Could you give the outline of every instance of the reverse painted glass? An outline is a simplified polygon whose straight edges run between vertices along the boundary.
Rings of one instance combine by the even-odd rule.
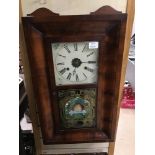
[[[61,126],[63,128],[82,128],[91,127],[95,127],[96,111],[95,113],[96,103],[96,89],[74,89],[70,90],[62,90],[58,92],[58,102],[60,110]]]

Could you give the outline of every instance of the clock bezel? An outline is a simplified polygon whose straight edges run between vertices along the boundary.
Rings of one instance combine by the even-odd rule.
[[[103,47],[99,47],[102,46],[103,46],[104,42],[103,43],[102,37],[103,39],[105,35],[94,35],[90,36],[92,35],[86,37],[84,36],[78,36],[75,38],[74,36],[68,35],[70,36],[63,36],[63,38],[59,37],[51,37],[45,38],[45,48],[47,57],[46,59],[48,62],[49,66],[52,66],[52,68],[49,68],[49,73],[50,71],[51,78],[53,81],[54,83],[52,84],[56,86],[54,87],[58,87],[60,86],[62,87],[71,85],[72,86],[78,85],[76,84],[56,85],[56,82],[55,77],[51,76],[55,74],[54,69],[54,65],[55,65],[53,61],[53,56],[52,52],[51,43],[64,42],[84,42],[89,40],[90,41],[97,41],[99,43],[98,54],[99,55],[100,53],[100,49],[101,51]],[[91,84],[89,85],[97,84],[97,82],[95,83],[91,83],[77,84],[80,85],[87,85]],[[98,69],[99,67],[99,56],[98,57]],[[96,74],[98,75],[98,70]],[[97,76],[97,80],[98,82],[98,78]],[[92,38],[93,38],[95,39],[93,40]],[[51,63],[50,61],[51,59]]]
[[[77,59],[80,61],[81,61],[82,57],[80,57],[81,55],[85,56],[85,52],[82,53],[82,50],[78,50],[74,51],[73,47],[72,47],[74,43],[76,43],[78,48],[79,49],[80,46],[78,45],[81,44],[83,49],[84,46],[86,45],[84,44],[95,43],[93,42],[97,43],[96,45],[98,45],[98,43],[97,41],[91,41],[87,40],[89,41],[65,42],[56,42],[58,45],[59,43],[61,47],[58,47],[58,49],[54,49],[53,46],[54,43],[52,42],[51,44],[53,61],[54,63],[55,78],[56,84],[57,86],[64,85],[75,85],[96,83],[97,81],[96,77],[97,79],[98,63],[98,55],[99,47],[89,48],[86,51],[87,55],[89,50],[91,52],[95,50],[96,53],[94,58],[92,59],[92,56],[88,58],[87,57],[88,62],[90,58],[90,60],[95,60],[97,62],[91,65],[94,65],[91,67],[95,67],[94,72],[95,73],[88,72],[88,76],[84,69],[83,71],[81,66],[85,67],[84,66],[84,65],[87,66],[87,64],[79,64],[79,66],[73,66],[73,59]],[[70,64],[70,65],[62,75],[59,71],[62,67],[63,66],[63,71],[66,67],[65,64],[61,65],[56,65],[59,58],[60,58],[62,63],[67,62],[68,66]],[[64,56],[60,57],[60,54],[58,57],[58,53],[61,54],[61,49],[63,53],[64,52],[66,51],[62,46],[65,44],[66,44],[68,49],[70,50],[69,53],[67,52],[67,58],[65,53],[65,58],[61,58],[64,57]],[[74,69],[80,72],[79,73],[79,74],[76,74],[79,78],[79,80],[76,80],[75,75],[72,75],[72,70]],[[70,63],[66,61],[69,57],[72,57],[72,64],[70,61]],[[72,78],[68,79],[68,77],[63,76],[67,73],[71,75],[70,77]],[[81,76],[79,76],[81,71],[82,71],[85,74]],[[76,57],[75,58],[75,53],[77,53]],[[80,79],[83,77],[84,77],[84,79]],[[86,59],[84,60],[85,62],[86,60]],[[70,46],[71,44],[71,48]],[[73,57],[74,55],[74,58]],[[88,65],[89,67],[89,64]]]

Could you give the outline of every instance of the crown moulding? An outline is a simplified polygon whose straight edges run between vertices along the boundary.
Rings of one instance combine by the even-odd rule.
[[[109,6],[104,6],[100,8],[95,11],[90,13],[92,15],[104,15],[109,14],[107,15],[112,14],[120,14],[123,12],[119,11],[118,11],[113,8]]]
[[[36,10],[30,14],[27,14],[27,16],[31,16],[40,17],[53,16],[59,16],[59,14],[55,13],[50,10],[46,8],[40,8]]]
[[[95,11],[90,13],[90,15],[109,15],[116,14],[120,14],[123,12],[119,11],[118,11],[109,6],[104,6],[100,8]],[[38,9],[33,12],[29,14],[26,15],[29,16],[42,17],[53,16],[61,16],[57,13],[55,13],[50,10],[46,8],[40,8]]]

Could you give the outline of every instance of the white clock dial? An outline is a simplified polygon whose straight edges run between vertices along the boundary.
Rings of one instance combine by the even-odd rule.
[[[56,85],[75,84],[95,83],[97,78],[97,74],[98,58],[98,42],[74,42],[72,43],[53,43],[52,46],[53,57],[54,65],[55,77]]]

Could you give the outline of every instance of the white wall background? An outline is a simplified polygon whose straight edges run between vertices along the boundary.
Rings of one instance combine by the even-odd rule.
[[[30,13],[31,13],[37,9],[37,8],[44,7],[49,9],[56,13],[58,13],[61,15],[71,15],[84,14],[88,14],[95,11],[99,8],[105,5],[108,5],[119,11],[122,11],[124,14],[126,11],[127,0],[21,0],[22,4],[23,16],[25,16]]]

